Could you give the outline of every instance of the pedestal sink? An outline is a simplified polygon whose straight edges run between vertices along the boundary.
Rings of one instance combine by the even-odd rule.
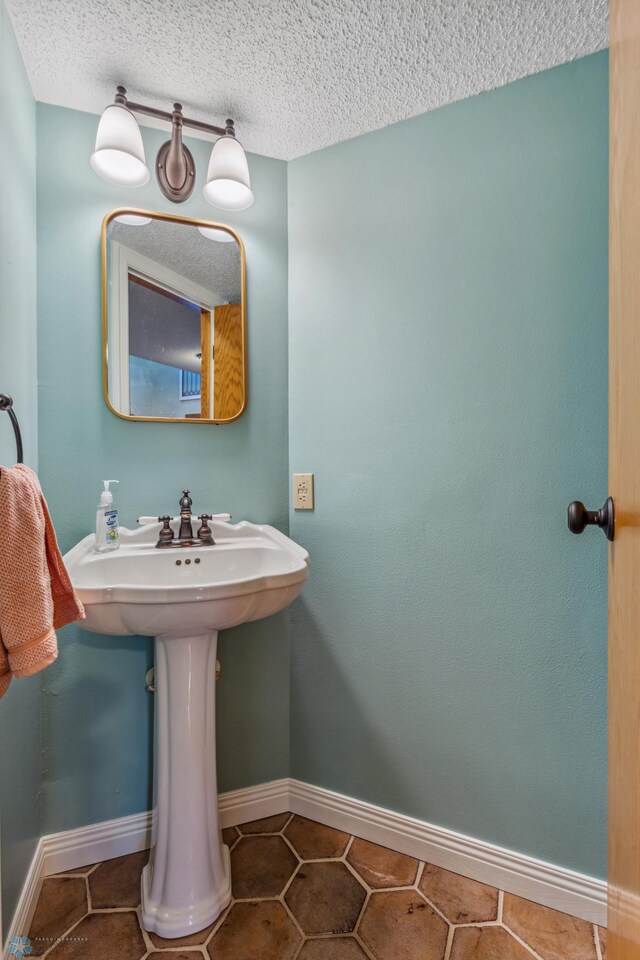
[[[156,802],[154,806],[151,858],[142,876],[142,916],[145,929],[170,939],[206,928],[230,902],[231,890],[228,849],[222,842],[218,816],[215,747],[215,674],[217,635],[220,630],[271,615],[285,608],[301,591],[308,574],[308,552],[272,527],[243,522],[235,525],[215,520],[212,525],[215,545],[162,550],[155,547],[161,524],[153,524],[134,531],[120,528],[120,549],[104,555],[94,552],[94,536],[85,537],[64,557],[70,576],[87,612],[82,626],[89,631],[112,635],[146,635],[155,637],[156,717]]]

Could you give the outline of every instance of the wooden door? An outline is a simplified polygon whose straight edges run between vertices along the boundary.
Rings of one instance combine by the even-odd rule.
[[[232,303],[214,307],[214,416],[216,420],[232,419],[237,416],[243,405],[244,389],[244,369],[241,303]]]
[[[615,538],[609,553],[609,937],[609,960],[638,960],[640,956],[640,0],[611,0],[610,95],[610,355],[609,490],[616,507]]]

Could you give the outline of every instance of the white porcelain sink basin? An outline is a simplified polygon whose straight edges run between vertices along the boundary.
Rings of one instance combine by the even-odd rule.
[[[90,631],[115,635],[129,634],[187,636],[203,630],[219,630],[270,615],[284,608],[299,594],[308,575],[308,552],[272,527],[244,522],[235,525],[213,520],[214,546],[177,549],[155,549],[160,524],[151,524],[136,530],[120,529],[120,549],[110,553],[95,553],[93,535],[85,538],[66,555],[65,561],[73,582],[86,609],[87,619],[83,625]]]
[[[215,750],[215,680],[217,631],[281,611],[300,593],[308,574],[308,552],[272,527],[243,522],[235,525],[216,520],[211,524],[215,545],[155,549],[161,524],[151,524],[134,531],[120,528],[120,549],[103,555],[94,552],[94,536],[87,536],[64,557],[67,568],[86,611],[85,630],[112,635],[146,635],[155,637],[155,785],[151,855],[142,877],[142,920],[146,929],[167,938],[181,937],[208,927],[231,900],[231,887],[228,849],[222,842],[218,816]]]

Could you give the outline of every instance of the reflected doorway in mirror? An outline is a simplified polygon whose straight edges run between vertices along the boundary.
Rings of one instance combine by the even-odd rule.
[[[124,208],[110,212],[102,224],[103,322],[103,384],[106,403],[115,414],[126,419],[169,422],[225,423],[237,419],[246,407],[246,345],[245,260],[243,244],[236,232],[227,226],[166,214]]]

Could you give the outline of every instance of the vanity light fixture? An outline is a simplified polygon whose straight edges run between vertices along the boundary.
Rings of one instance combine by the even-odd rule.
[[[126,106],[126,100],[118,95],[115,102],[104,110],[99,123],[96,139],[95,150],[91,158],[91,164],[95,172],[104,179],[121,185],[134,187],[146,184],[151,176],[146,165],[142,137],[136,119]]]
[[[192,154],[182,141],[182,130],[184,126],[214,135],[218,138],[213,147],[203,194],[210,203],[225,210],[239,211],[248,208],[253,202],[247,159],[241,144],[236,140],[233,120],[227,119],[225,126],[221,127],[184,117],[180,103],[175,103],[172,113],[127,100],[124,86],[118,86],[114,102],[104,110],[99,123],[94,154],[91,158],[92,168],[104,179],[123,186],[142,186],[148,182],[150,175],[146,163],[142,138],[134,112],[172,123],[171,139],[162,145],[156,159],[156,177],[161,190],[168,199],[176,203],[185,202],[191,195],[195,185],[195,164]]]

